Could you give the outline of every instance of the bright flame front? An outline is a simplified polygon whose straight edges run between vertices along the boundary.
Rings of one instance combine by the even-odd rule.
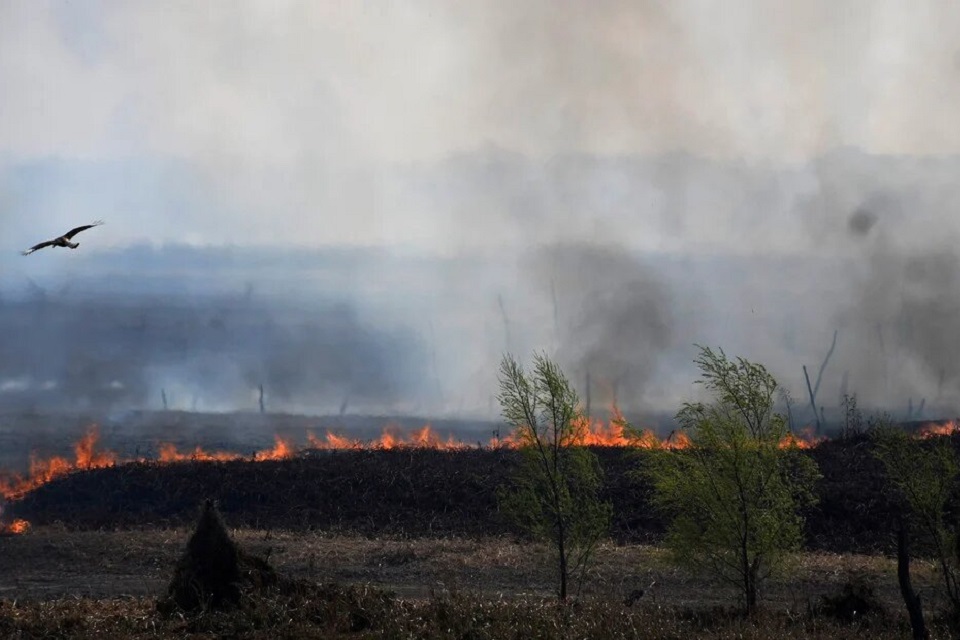
[[[452,451],[483,447],[495,448],[520,448],[523,441],[517,432],[502,437],[494,436],[485,445],[481,443],[469,444],[458,440],[451,434],[444,439],[429,424],[406,433],[394,426],[387,426],[378,438],[365,441],[353,439],[328,430],[322,438],[308,432],[305,446],[300,447],[287,437],[275,436],[273,448],[256,452],[248,456],[230,451],[208,451],[198,446],[191,450],[181,451],[172,443],[158,444],[158,456],[153,462],[160,464],[195,462],[225,462],[246,459],[258,462],[289,459],[308,449],[321,450],[424,448]],[[29,469],[26,474],[0,472],[0,498],[16,501],[32,490],[74,471],[107,467],[130,462],[150,462],[143,458],[122,458],[115,452],[98,448],[99,431],[94,425],[74,446],[74,460],[58,456],[43,458],[31,453]],[[690,446],[690,440],[684,432],[674,432],[662,439],[650,430],[632,430],[615,406],[608,422],[581,417],[575,419],[571,446],[592,446],[682,449]],[[810,433],[784,437],[781,447],[810,448],[820,442]],[[24,529],[29,526],[26,522],[17,526]]]

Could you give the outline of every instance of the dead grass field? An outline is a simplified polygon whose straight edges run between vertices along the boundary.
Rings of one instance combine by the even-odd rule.
[[[456,607],[474,620],[482,612],[491,617],[490,635],[452,635],[448,637],[524,637],[504,631],[538,616],[554,621],[551,594],[554,574],[547,546],[517,542],[507,538],[379,539],[317,533],[233,529],[232,536],[244,549],[266,558],[280,573],[314,583],[350,585],[375,594],[381,589],[394,593],[404,614],[392,614],[394,627],[353,632],[302,625],[294,605],[271,603],[266,621],[235,629],[238,619],[207,615],[202,621],[160,618],[153,608],[154,598],[162,593],[190,532],[185,529],[78,532],[52,526],[33,529],[25,535],[0,538],[0,632],[16,630],[14,637],[181,637],[185,635],[255,637],[433,637],[434,616],[451,616],[443,607]],[[761,624],[728,618],[711,622],[710,613],[735,606],[737,595],[721,584],[674,569],[661,548],[607,543],[601,546],[583,595],[581,615],[599,616],[593,626],[608,616],[629,616],[619,621],[615,637],[646,637],[639,627],[660,628],[652,637],[856,637],[868,630],[871,637],[901,637],[907,628],[896,584],[894,560],[878,556],[803,553],[797,556],[789,572],[769,585]],[[807,619],[823,595],[838,595],[847,584],[869,585],[888,612],[883,622],[865,628]],[[920,560],[914,564],[914,577],[928,611],[936,607],[934,592],[937,577],[933,566]],[[562,630],[543,637],[595,637],[601,627],[589,626],[572,635]],[[621,604],[634,589],[644,589],[645,596],[632,609]]]
[[[244,529],[231,531],[236,541],[245,549],[265,558],[284,575],[322,583],[360,584],[380,587],[408,597],[426,597],[432,594],[465,592],[509,596],[549,596],[555,578],[549,548],[541,544],[521,543],[505,538],[469,539],[375,539],[317,533],[259,531]],[[12,599],[52,599],[81,596],[99,598],[158,595],[163,589],[190,532],[186,529],[77,532],[55,527],[40,527],[24,535],[0,538],[0,597]],[[599,549],[583,594],[621,600],[635,589],[645,589],[645,600],[666,606],[725,605],[735,601],[736,593],[702,576],[692,576],[673,567],[659,547],[605,543]],[[861,583],[872,587],[879,598],[894,608],[900,605],[893,559],[878,556],[804,553],[797,555],[789,571],[769,584],[767,602],[768,607],[802,609],[822,595],[838,593],[846,583]],[[914,580],[920,589],[935,586],[935,568],[927,561],[914,561]]]

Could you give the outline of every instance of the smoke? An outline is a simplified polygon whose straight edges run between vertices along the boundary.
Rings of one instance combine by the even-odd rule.
[[[605,409],[622,398],[629,408],[643,406],[648,383],[657,371],[659,357],[675,343],[671,325],[673,302],[667,289],[652,269],[627,250],[614,246],[560,244],[542,248],[533,259],[532,271],[537,274],[542,291],[549,291],[554,309],[556,340],[556,356],[577,386]]]
[[[824,0],[766,10],[764,3],[571,1],[453,3],[424,1],[372,6],[368,3],[5,3],[0,6],[0,85],[5,88],[0,129],[0,286],[5,331],[0,365],[7,392],[61,394],[64,403],[148,404],[165,388],[182,408],[256,406],[255,387],[265,385],[269,406],[375,408],[495,414],[490,395],[502,351],[555,353],[580,386],[591,374],[594,400],[672,408],[690,392],[692,344],[710,344],[766,364],[797,397],[803,397],[802,364],[816,368],[835,329],[839,345],[823,380],[824,397],[836,395],[843,379],[870,404],[899,406],[912,396],[952,403],[953,319],[960,294],[952,275],[960,220],[954,213],[960,129],[954,110],[960,96],[956,50],[960,9],[875,1],[844,14]],[[40,253],[25,261],[14,251],[98,217],[108,220],[76,252]],[[222,302],[248,279],[283,301]],[[116,252],[137,243],[167,249],[118,257]],[[117,264],[94,275],[87,254]],[[211,255],[212,247],[233,247],[233,258]],[[30,279],[41,289],[16,297]],[[304,259],[306,247],[324,258]]]
[[[851,233],[857,235],[862,236],[867,235],[877,222],[877,216],[868,209],[859,209],[851,214],[848,220],[848,227]]]
[[[15,312],[6,334],[4,384],[13,388],[50,386],[71,405],[158,406],[161,387],[183,408],[256,407],[256,388],[264,384],[269,409],[415,411],[429,414],[494,416],[495,366],[505,350],[526,358],[535,349],[556,355],[584,396],[589,371],[591,400],[598,409],[616,398],[622,407],[671,412],[691,394],[693,344],[709,344],[766,364],[797,399],[805,397],[802,364],[815,371],[836,329],[839,345],[825,373],[819,400],[831,411],[843,387],[860,395],[863,405],[898,409],[926,397],[929,409],[953,410],[952,319],[960,294],[951,272],[958,223],[946,213],[960,195],[952,178],[959,166],[952,158],[925,161],[848,152],[824,156],[804,165],[754,167],[685,155],[610,158],[581,155],[558,157],[545,165],[524,155],[489,150],[399,172],[395,188],[418,194],[423,207],[448,210],[452,227],[471,224],[480,240],[488,227],[517,240],[494,251],[477,246],[449,256],[418,251],[345,249],[137,247],[113,252],[96,251],[103,236],[90,234],[79,251],[53,250],[10,258],[0,299]],[[676,232],[673,242],[646,237],[646,220],[669,222]],[[716,217],[712,224],[699,224],[697,212],[708,210]],[[148,336],[141,342],[127,335],[143,325]],[[30,325],[22,340],[12,326]],[[717,237],[737,250],[718,250]]]
[[[960,395],[956,391],[960,373],[957,368],[960,346],[956,339],[956,322],[960,314],[960,257],[953,246],[937,243],[922,251],[914,251],[899,246],[889,238],[882,238],[864,250],[866,270],[847,305],[839,312],[839,320],[848,331],[853,342],[847,348],[847,363],[860,394],[872,405],[902,410],[911,402],[915,405],[923,399],[936,410],[953,413],[960,404]]]
[[[263,351],[248,357],[243,377],[250,387],[263,383],[278,400],[285,402],[304,398],[333,407],[376,405],[389,407],[416,393],[418,385],[403,382],[425,377],[425,371],[414,358],[422,362],[423,356],[413,337],[402,330],[388,330],[364,323],[348,305],[341,303],[322,310],[317,317],[297,326],[282,328],[271,333]]]
[[[430,167],[485,148],[502,149],[533,161],[544,182],[530,175],[564,205],[563,182],[556,181],[550,159],[578,154],[609,159],[677,154],[722,161],[747,172],[768,162],[800,164],[844,146],[878,154],[954,153],[960,144],[960,128],[953,114],[959,91],[954,43],[960,28],[960,10],[947,6],[907,11],[897,2],[875,2],[840,16],[826,0],[765,11],[761,2],[726,4],[697,0],[677,2],[488,2],[466,6],[426,0],[392,5],[243,2],[206,7],[185,3],[27,3],[0,7],[0,80],[7,96],[0,124],[0,166],[5,173],[29,172],[37,182],[15,202],[3,239],[18,246],[31,239],[36,214],[43,212],[43,235],[89,216],[113,222],[103,241],[116,246],[144,239],[198,244],[249,243],[404,245],[450,254],[465,246],[518,244],[515,226],[495,224],[503,210],[469,220],[430,204],[430,189],[411,189],[402,178],[411,167]],[[644,224],[644,248],[691,232],[725,251],[737,245],[696,196],[696,184],[688,195],[696,206],[683,207],[676,182],[679,216],[637,211]],[[486,193],[511,185],[509,176],[491,175]],[[576,227],[589,227],[592,211],[579,210]],[[755,242],[777,242],[773,223]],[[671,167],[664,165],[664,180],[682,180]]]
[[[40,286],[31,294],[6,301],[0,308],[0,334],[9,337],[0,343],[0,407],[11,409],[111,410],[153,408],[208,410],[257,409],[257,388],[263,384],[269,411],[336,413],[345,402],[356,411],[383,412],[401,408],[415,393],[422,359],[420,342],[407,330],[365,318],[354,302],[316,299],[309,306],[300,301],[227,296],[221,294],[164,296],[125,295],[101,291],[76,297],[63,290],[49,296]]]

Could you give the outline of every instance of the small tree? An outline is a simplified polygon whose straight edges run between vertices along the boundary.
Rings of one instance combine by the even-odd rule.
[[[499,493],[501,509],[516,524],[533,536],[550,542],[556,552],[560,600],[567,599],[569,580],[576,579],[579,589],[596,544],[609,529],[611,507],[599,499],[601,472],[596,456],[583,445],[580,431],[585,425],[578,407],[578,397],[559,367],[544,355],[535,353],[533,370],[529,375],[511,355],[504,356],[500,368],[498,397],[505,420],[513,427],[520,446],[521,463],[511,483]]]
[[[654,483],[654,502],[671,517],[666,542],[677,562],[690,568],[711,573],[740,589],[747,614],[756,610],[761,582],[782,565],[787,553],[799,547],[802,536],[801,507],[815,502],[813,487],[819,476],[815,463],[788,442],[786,420],[773,411],[777,383],[763,366],[741,359],[731,362],[723,352],[701,347],[696,363],[703,373],[700,382],[716,396],[712,404],[688,403],[677,413],[677,420],[690,436],[690,447],[676,451],[656,450],[646,471]]]
[[[918,534],[933,547],[938,562],[946,596],[955,621],[960,621],[960,542],[956,523],[948,523],[947,502],[956,486],[960,470],[951,439],[946,437],[915,438],[893,425],[889,418],[874,420],[872,431],[874,442],[874,455],[881,460],[909,515],[907,521]]]
[[[844,417],[844,426],[842,432],[842,437],[847,438],[854,438],[864,433],[864,421],[862,412],[858,409],[856,393],[852,394],[844,393],[841,401]]]

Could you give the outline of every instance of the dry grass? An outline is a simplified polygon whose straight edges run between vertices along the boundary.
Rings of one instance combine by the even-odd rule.
[[[564,607],[549,599],[479,597],[468,593],[420,600],[402,600],[374,590],[328,587],[295,596],[272,595],[251,603],[241,611],[184,616],[163,616],[155,612],[152,599],[68,599],[49,602],[15,603],[0,601],[0,636],[12,638],[172,638],[187,637],[284,638],[515,638],[772,638],[900,638],[909,633],[903,620],[888,614],[846,625],[805,613],[770,610],[749,621],[728,611],[644,606],[628,608],[619,603],[590,598]],[[933,638],[948,637],[944,628],[934,628]]]
[[[369,584],[416,597],[463,591],[490,594],[550,596],[555,575],[549,547],[539,544],[521,543],[509,538],[443,539],[366,538],[325,533],[235,529],[230,534],[243,549],[267,559],[280,573],[322,583]],[[162,530],[78,532],[50,526],[37,528],[25,535],[0,539],[0,596],[37,598],[79,595],[92,597],[139,596],[158,594],[166,584],[191,532],[186,528]],[[620,545],[608,542],[598,548],[584,594],[618,599],[640,587],[661,605],[728,604],[733,593],[702,576],[692,576],[673,567],[661,548],[639,545]],[[880,556],[799,553],[789,573],[769,584],[769,601],[776,606],[805,606],[806,600],[837,591],[847,582],[866,582],[874,586],[881,598],[893,604],[898,603],[894,560]],[[928,562],[914,561],[914,580],[920,588],[937,584],[934,567]]]
[[[185,529],[74,533],[58,527],[38,527],[26,535],[0,539],[0,637],[98,638],[211,637],[231,636],[247,638],[378,637],[398,638],[603,637],[803,638],[902,637],[908,633],[896,584],[894,561],[885,557],[820,553],[799,553],[789,572],[768,585],[762,616],[749,622],[731,614],[737,595],[718,583],[676,570],[658,547],[606,543],[600,547],[582,598],[574,606],[558,607],[551,595],[554,574],[549,548],[505,538],[465,539],[364,538],[320,533],[233,530],[230,535],[245,550],[266,558],[281,574],[317,585],[356,585],[352,587],[307,587],[299,593],[272,591],[247,603],[240,612],[183,617],[156,614],[156,597],[163,592],[190,531]],[[847,584],[865,585],[875,593],[882,612],[849,626],[818,613],[822,596],[840,594]],[[914,581],[924,592],[925,609],[932,611],[937,575],[931,563],[915,562]],[[625,605],[625,598],[639,588],[646,593],[633,607]]]

